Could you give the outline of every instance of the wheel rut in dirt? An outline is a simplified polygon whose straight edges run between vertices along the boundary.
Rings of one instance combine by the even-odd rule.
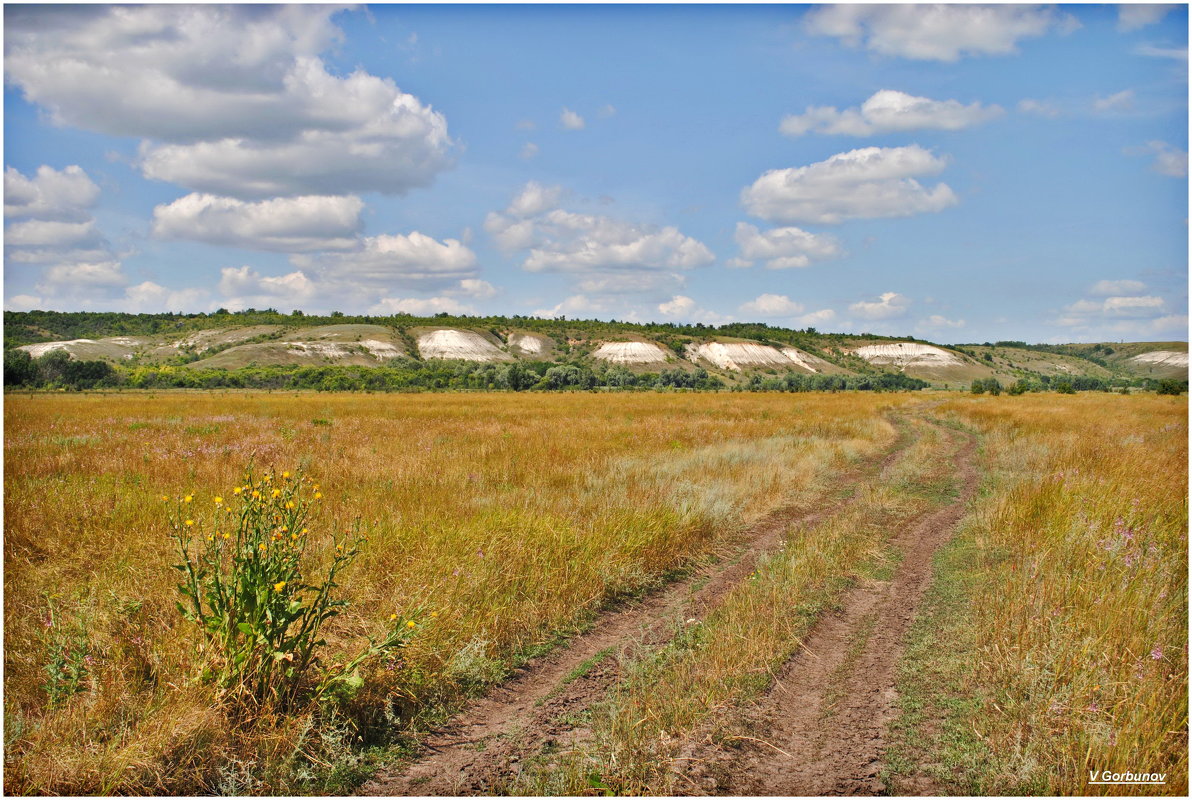
[[[880,777],[887,727],[896,710],[896,672],[909,628],[933,575],[933,553],[950,539],[976,491],[978,476],[974,465],[975,439],[968,434],[946,431],[957,445],[952,458],[960,489],[954,500],[903,527],[889,542],[903,557],[890,581],[865,580],[847,591],[838,611],[821,619],[803,642],[800,652],[779,669],[768,692],[720,730],[689,749],[676,770],[683,793],[743,796],[875,795],[887,791]]]
[[[761,555],[773,551],[792,527],[813,525],[851,503],[858,493],[808,513],[784,507],[755,523],[731,558],[703,568],[637,602],[601,614],[588,632],[576,637],[563,648],[524,664],[509,680],[473,701],[444,728],[430,734],[423,742],[423,756],[401,768],[381,773],[359,790],[361,795],[428,796],[485,794],[517,775],[519,763],[559,740],[570,738],[580,715],[621,678],[620,666],[644,650],[659,647],[671,639],[685,620],[702,617],[753,571]],[[903,423],[900,436],[883,457],[843,475],[837,484],[838,490],[857,486],[887,471],[918,437]]]

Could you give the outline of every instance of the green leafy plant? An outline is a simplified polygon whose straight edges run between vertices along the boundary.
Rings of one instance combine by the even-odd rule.
[[[366,662],[404,646],[419,626],[415,619],[392,615],[386,636],[370,642],[356,657],[326,669],[319,662],[323,625],[348,604],[335,596],[337,576],[357,558],[366,539],[358,531],[319,540],[308,528],[313,508],[323,498],[318,484],[299,474],[269,472],[256,479],[251,472],[226,497],[210,497],[211,518],[201,521],[193,494],[178,499],[171,515],[172,536],[182,560],[174,566],[184,575],[178,589],[183,599],[176,603],[179,612],[203,631],[210,659],[205,675],[241,702],[285,708],[299,700],[348,695],[361,685],[360,668]],[[317,550],[327,549],[329,562],[314,578]]]
[[[86,625],[78,616],[68,618],[56,609],[53,598],[47,592],[46,597],[47,606],[43,636],[47,657],[44,667],[46,678],[43,687],[47,694],[49,708],[57,707],[76,694],[84,690],[90,677],[90,668],[94,661]]]

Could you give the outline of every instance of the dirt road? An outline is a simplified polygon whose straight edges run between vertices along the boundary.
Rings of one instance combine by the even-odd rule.
[[[972,440],[949,431],[957,445],[953,456],[962,487],[958,498],[892,537],[890,544],[902,553],[902,562],[891,582],[867,582],[848,591],[841,611],[816,624],[801,654],[786,664],[769,692],[738,721],[750,738],[739,748],[722,748],[708,740],[692,746],[679,784],[693,794],[771,795],[872,794],[882,790],[878,777],[884,728],[893,710],[894,671],[906,632],[931,575],[931,555],[949,536],[976,488]],[[783,508],[756,524],[734,557],[704,569],[635,604],[602,614],[589,632],[572,640],[566,647],[525,665],[514,678],[472,703],[445,728],[428,736],[419,760],[380,774],[359,792],[366,795],[490,795],[517,775],[520,764],[548,747],[571,744],[584,734],[582,713],[621,679],[620,665],[670,640],[686,621],[702,617],[753,570],[759,556],[780,546],[788,529],[812,525],[842,509],[850,500],[846,498],[806,514]],[[840,478],[840,494],[866,481],[880,480],[918,435],[906,432],[883,458]]]
[[[976,490],[978,477],[974,464],[975,439],[949,430],[956,445],[953,460],[960,490],[953,500],[897,534],[890,543],[901,555],[901,563],[890,581],[863,581],[843,597],[842,609],[818,622],[799,654],[784,665],[769,691],[736,721],[735,728],[749,732],[739,748],[722,748],[706,740],[684,764],[685,780],[680,782],[694,794],[766,796],[871,795],[886,791],[879,776],[887,726],[894,714],[896,672],[907,632],[932,577],[932,555],[949,540]]]

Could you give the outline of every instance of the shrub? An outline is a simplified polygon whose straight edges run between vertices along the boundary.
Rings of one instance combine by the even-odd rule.
[[[1161,395],[1180,395],[1186,388],[1182,383],[1172,379],[1162,379],[1159,383],[1155,391]]]
[[[175,604],[182,615],[202,629],[210,656],[204,677],[215,682],[241,705],[267,705],[284,709],[302,698],[312,700],[361,686],[359,668],[367,661],[402,647],[417,629],[417,621],[391,615],[389,632],[381,641],[373,641],[356,657],[329,669],[317,669],[321,627],[348,603],[335,597],[336,577],[357,558],[366,539],[357,532],[329,539],[330,563],[319,579],[310,580],[313,536],[307,525],[314,504],[322,497],[312,479],[284,472],[276,479],[271,472],[256,480],[249,471],[242,485],[234,487],[227,498],[213,497],[214,513],[206,525],[196,518],[193,494],[178,499],[171,523],[181,562],[175,566],[184,576],[178,588],[184,600]]]

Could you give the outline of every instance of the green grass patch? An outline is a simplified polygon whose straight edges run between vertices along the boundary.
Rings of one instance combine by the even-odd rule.
[[[1047,787],[1037,781],[1015,781],[1003,767],[999,758],[977,732],[978,721],[989,709],[983,692],[976,682],[975,671],[978,661],[978,631],[973,609],[983,590],[982,567],[984,560],[973,538],[973,528],[966,526],[934,556],[934,577],[911,629],[897,678],[898,716],[889,727],[890,745],[886,752],[883,778],[891,794],[1046,794]]]

